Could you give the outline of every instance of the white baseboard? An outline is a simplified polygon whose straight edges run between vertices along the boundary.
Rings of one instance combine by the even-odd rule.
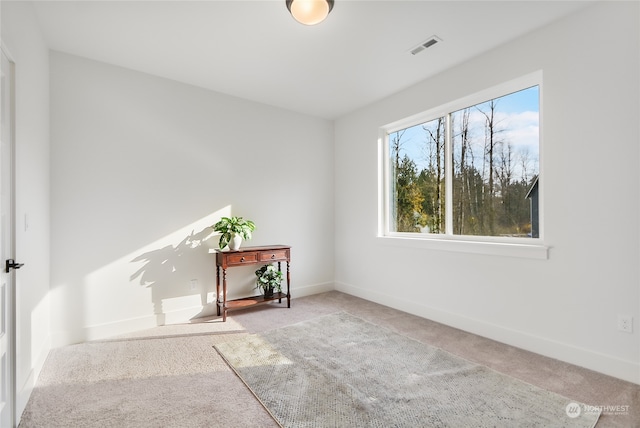
[[[100,340],[124,334],[156,327],[160,325],[188,322],[197,315],[202,316],[206,316],[208,312],[204,313],[202,305],[158,314],[154,314],[133,318],[125,319],[103,324],[89,326],[71,331],[57,332],[53,334],[53,346],[58,347],[95,340]]]
[[[323,283],[311,285],[295,288],[291,290],[292,298],[298,298],[321,293],[335,290],[334,283],[332,282],[326,282],[328,283]]]
[[[31,369],[25,381],[22,385],[18,385],[16,389],[16,425],[18,425],[39,376],[44,366],[44,364],[51,349],[51,338],[48,337],[42,347],[36,358],[32,363]]]
[[[152,328],[160,325],[184,323],[196,318],[216,315],[215,303],[211,303],[205,307],[195,306],[173,311],[133,318],[97,325],[88,326],[74,331],[57,332],[52,335],[54,348],[87,341],[105,339],[119,335]],[[290,291],[293,298],[306,296],[334,290],[334,282],[330,282],[294,288]]]
[[[623,360],[613,356],[600,353],[523,332],[433,308],[414,301],[405,300],[393,295],[380,293],[344,283],[335,282],[335,290],[419,316],[484,337],[542,355],[592,370],[640,385],[640,363],[632,361]]]

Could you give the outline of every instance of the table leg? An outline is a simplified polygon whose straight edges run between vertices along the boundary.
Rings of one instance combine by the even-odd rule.
[[[286,294],[287,300],[287,307],[290,308],[290,301],[291,297],[290,292],[290,263],[291,262],[287,261],[287,296]]]
[[[220,304],[219,306],[220,298],[220,266],[216,266],[216,301],[217,315],[220,316]]]
[[[223,322],[226,322],[227,312],[227,308],[226,304],[227,298],[227,284],[226,273],[226,269],[222,268],[223,278],[223,304],[222,308],[223,318]]]
[[[281,263],[282,262],[278,261],[278,270],[280,273],[281,269]],[[278,303],[282,303],[282,299],[281,297],[278,299]],[[279,295],[281,296],[281,294]]]

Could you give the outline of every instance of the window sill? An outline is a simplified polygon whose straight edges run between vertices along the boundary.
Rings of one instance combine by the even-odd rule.
[[[524,243],[518,242],[514,243],[490,241],[484,241],[457,239],[435,238],[418,235],[417,237],[409,236],[378,236],[378,240],[381,244],[385,245],[409,248],[468,253],[476,254],[502,256],[547,260],[549,247],[541,243]]]

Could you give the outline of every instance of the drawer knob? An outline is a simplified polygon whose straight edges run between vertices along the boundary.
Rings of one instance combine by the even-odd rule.
[[[275,258],[275,254],[272,254],[271,257],[271,259],[274,259]]]
[[[240,261],[243,262],[245,261],[245,257],[241,257]]]

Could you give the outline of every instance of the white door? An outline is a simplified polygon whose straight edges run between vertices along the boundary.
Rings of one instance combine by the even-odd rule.
[[[14,374],[14,358],[15,336],[13,311],[14,303],[14,270],[5,267],[12,263],[13,253],[13,181],[12,177],[13,155],[13,67],[4,52],[1,52],[1,73],[0,96],[1,100],[0,145],[0,388],[0,427],[13,427],[15,423],[14,408],[15,397]]]

